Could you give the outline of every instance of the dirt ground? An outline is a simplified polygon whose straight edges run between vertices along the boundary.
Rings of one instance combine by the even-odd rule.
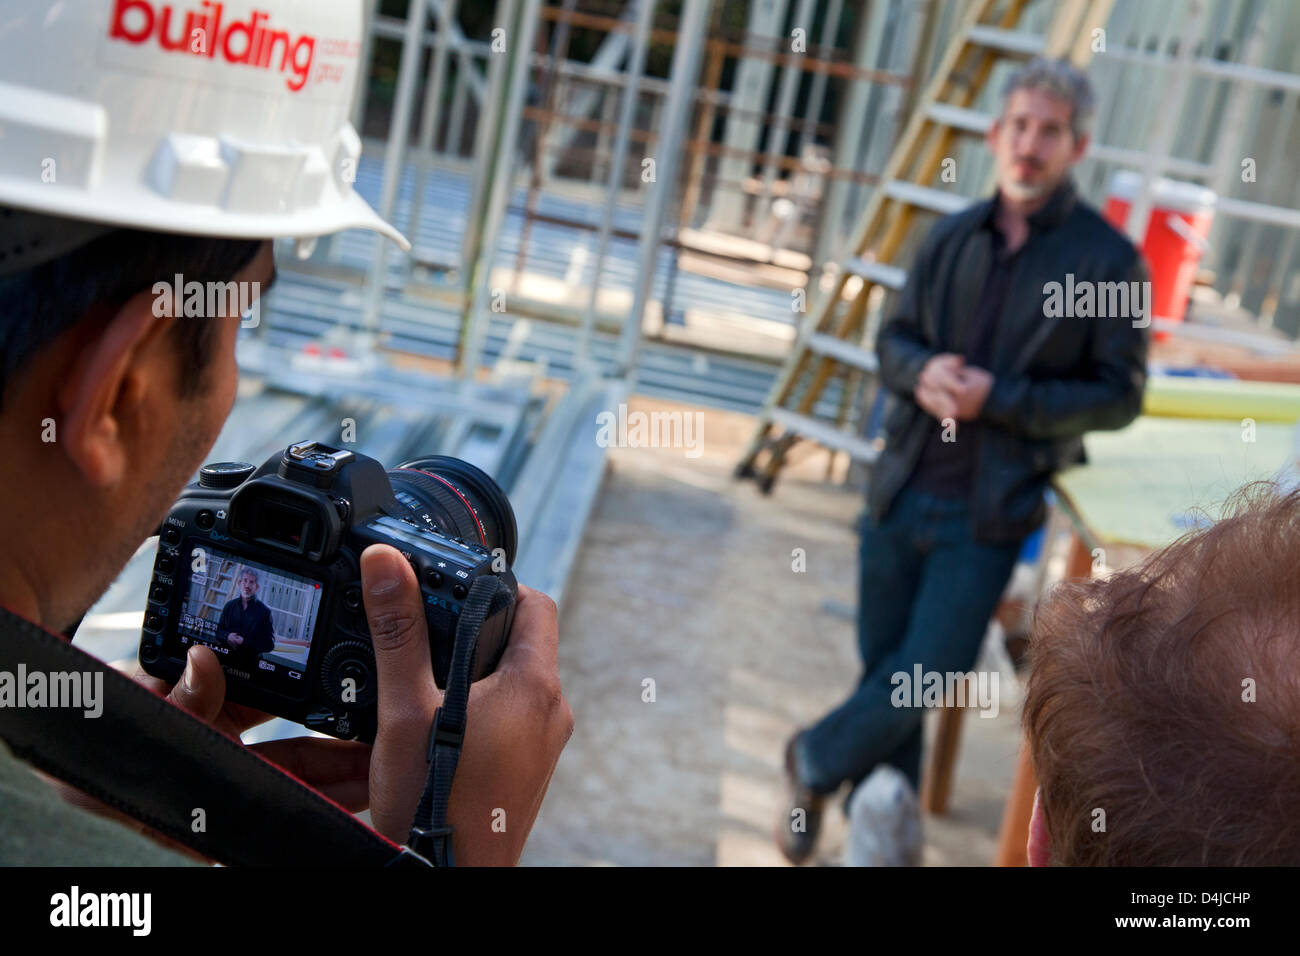
[[[562,682],[576,718],[575,734],[562,757],[522,862],[537,865],[782,865],[771,836],[781,795],[780,759],[787,736],[840,702],[859,676],[853,625],[843,613],[855,603],[857,495],[825,482],[826,453],[814,452],[784,474],[770,498],[730,473],[752,431],[753,418],[704,409],[701,455],[691,459],[682,448],[612,448],[605,480],[561,609]],[[949,814],[924,819],[926,865],[991,865],[1002,808],[1014,769],[1018,743],[1018,692],[1003,679],[1001,714],[991,719],[967,716]],[[817,863],[839,865],[848,828],[838,799],[828,808]],[[634,397],[629,411],[682,408]],[[791,570],[796,547],[806,552],[806,573]]]

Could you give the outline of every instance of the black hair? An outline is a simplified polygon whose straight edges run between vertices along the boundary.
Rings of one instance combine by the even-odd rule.
[[[256,256],[264,240],[230,239],[161,233],[130,229],[115,229],[53,260],[15,274],[0,277],[0,406],[10,385],[34,357],[96,309],[108,316],[139,292],[149,290],[159,281],[171,284],[177,274],[200,283],[229,281]],[[216,338],[216,327],[212,321],[188,320],[173,322],[172,335],[180,364],[194,373],[180,376],[182,397],[190,397],[203,389]]]

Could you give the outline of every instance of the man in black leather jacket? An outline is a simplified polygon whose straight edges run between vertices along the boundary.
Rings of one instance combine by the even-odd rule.
[[[270,608],[256,597],[259,586],[259,575],[254,569],[245,567],[238,574],[236,596],[224,605],[217,626],[217,638],[232,649],[232,657],[250,662],[260,655],[274,650],[276,641]]]
[[[788,742],[785,767],[791,796],[777,827],[778,844],[792,862],[803,862],[814,848],[824,798],[846,782],[856,786],[880,763],[897,767],[917,788],[922,741],[922,694],[910,685],[971,670],[988,624],[1025,540],[1045,519],[1044,491],[1054,470],[1083,459],[1082,435],[1089,430],[1122,428],[1139,414],[1144,386],[1150,289],[1144,264],[1133,245],[1078,198],[1068,171],[1086,152],[1092,96],[1086,76],[1063,62],[1037,60],[1018,71],[1007,83],[1002,113],[986,137],[997,168],[998,193],[938,222],[922,242],[896,307],[878,335],[877,348],[885,394],[884,449],[872,475],[863,522],[858,630],[864,675],[848,700]]]

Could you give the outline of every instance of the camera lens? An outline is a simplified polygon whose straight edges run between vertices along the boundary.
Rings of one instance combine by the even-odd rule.
[[[481,470],[465,461],[447,456],[429,456],[404,462],[387,472],[397,499],[409,509],[413,518],[421,521],[442,534],[494,550],[502,548],[508,563],[514,564],[517,545],[517,527],[514,513],[506,495],[493,479]]]

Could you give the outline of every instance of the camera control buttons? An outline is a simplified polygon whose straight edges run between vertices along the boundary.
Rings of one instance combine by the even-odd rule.
[[[161,537],[163,542],[171,546],[175,546],[179,544],[181,540],[181,532],[175,526],[167,526],[162,530]]]
[[[214,489],[226,489],[238,486],[250,477],[257,470],[255,465],[245,462],[217,462],[204,465],[199,472],[199,487]]]
[[[369,676],[369,670],[362,662],[352,659],[350,659],[341,664],[338,669],[339,674],[346,680],[351,680],[359,687]]]
[[[375,663],[371,646],[357,641],[343,641],[328,650],[322,662],[321,677],[323,688],[331,700],[346,707],[364,707],[374,703],[377,697],[377,683],[375,675]]]
[[[169,555],[160,555],[156,563],[157,571],[161,574],[170,576],[175,569],[175,559]]]
[[[442,573],[435,569],[429,569],[425,574],[425,582],[428,587],[435,589],[440,588],[443,583]]]
[[[452,589],[453,596],[458,599],[464,599],[467,595],[467,589],[464,584],[456,583]]]
[[[344,593],[344,604],[349,610],[356,611],[361,610],[363,606],[362,592],[359,586],[353,585],[347,588]]]
[[[159,583],[152,586],[150,593],[150,600],[159,603],[166,603],[169,596],[169,588],[163,584]]]
[[[197,513],[195,520],[196,525],[203,530],[209,530],[215,525],[215,516],[213,512],[205,509]]]
[[[307,715],[302,722],[308,729],[318,732],[345,737],[349,736],[338,727],[339,719],[336,714],[328,710],[320,710]]]

